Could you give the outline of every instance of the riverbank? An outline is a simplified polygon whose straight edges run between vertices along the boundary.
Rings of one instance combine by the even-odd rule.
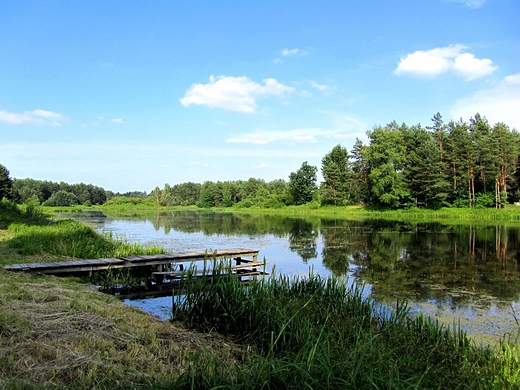
[[[123,304],[113,297],[94,291],[79,280],[39,276],[15,275],[0,270],[0,350],[0,388],[211,388],[220,385],[230,388],[286,388],[312,382],[314,388],[347,387],[372,388],[374,383],[387,388],[517,388],[519,364],[517,347],[504,344],[502,348],[492,351],[481,349],[470,343],[460,334],[451,336],[428,322],[420,321],[411,329],[404,315],[398,315],[399,321],[388,321],[385,329],[373,314],[373,308],[355,299],[356,293],[341,294],[341,286],[332,281],[329,288],[312,279],[295,294],[284,295],[291,282],[276,283],[245,296],[246,291],[230,285],[214,286],[217,290],[198,290],[214,301],[191,299],[199,313],[213,315],[201,329],[201,321],[191,321],[197,331],[189,330],[190,321],[186,318],[184,324],[164,322]],[[54,253],[54,247],[73,245],[75,240],[59,240],[64,231],[53,234],[58,240],[42,240],[39,253],[21,255],[18,237],[31,231],[31,242],[52,227],[73,227],[62,222],[46,226],[34,221],[24,222],[25,215],[21,214],[0,231],[0,258],[3,264],[25,262],[57,260],[64,255]],[[250,339],[231,333],[229,329],[242,329],[246,318],[272,321],[275,326],[270,328],[251,322],[253,328],[266,329],[266,333]],[[356,310],[336,300],[349,297],[360,310]],[[299,347],[289,347],[298,335],[305,337],[296,342]],[[221,334],[206,333],[217,328]],[[218,303],[227,305],[224,313]],[[199,310],[209,306],[215,311]],[[249,306],[261,303],[262,308]]]
[[[177,210],[188,210],[204,212],[218,211],[223,212],[273,214],[303,216],[312,216],[334,218],[363,219],[385,219],[401,221],[464,223],[469,222],[476,223],[488,221],[520,223],[520,206],[508,205],[505,209],[485,208],[444,208],[436,210],[414,208],[403,210],[376,210],[358,206],[323,206],[319,207],[313,203],[300,206],[287,206],[279,208],[239,208],[235,207],[203,209],[195,206],[183,207],[177,207],[157,206],[149,204],[138,204],[127,203],[109,206],[96,206],[88,209],[93,210],[99,210],[109,216],[127,217],[144,215],[161,212],[167,212]],[[51,211],[81,212],[87,209],[83,207],[77,206],[68,208],[47,208]]]
[[[215,333],[198,334],[181,325],[158,319],[147,313],[124,304],[114,296],[101,293],[81,279],[12,273],[0,268],[0,389],[92,389],[167,388],[174,385],[180,375],[189,370],[192,357],[209,351],[232,366],[236,363],[233,354],[239,348]],[[77,251],[78,244],[87,249],[82,258],[91,251],[93,246],[105,249],[105,254],[143,252],[151,249],[128,245],[109,237],[104,237],[81,224],[73,221],[52,223],[36,212],[23,212],[0,203],[0,220],[8,222],[0,230],[0,265],[23,263],[60,261],[72,251]],[[65,254],[57,254],[57,249]]]

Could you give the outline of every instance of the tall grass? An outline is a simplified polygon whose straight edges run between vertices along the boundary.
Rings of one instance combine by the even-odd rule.
[[[4,198],[0,200],[0,229],[5,229],[12,223],[17,222],[35,225],[33,224],[43,225],[49,222],[41,207],[31,204],[19,206],[14,203]]]
[[[157,247],[145,247],[141,245],[127,242],[123,237],[116,237],[111,232],[103,234],[98,233],[88,226],[73,220],[59,220],[55,222],[48,222],[43,225],[29,225],[25,223],[12,223],[7,229],[14,234],[14,238],[10,240],[9,245],[23,255],[40,255],[47,254],[53,256],[84,259],[89,258],[121,257],[130,255],[153,254],[164,253],[164,249]]]
[[[448,328],[420,315],[411,317],[405,304],[399,304],[396,310],[390,312],[365,299],[359,287],[349,287],[344,279],[326,278],[311,274],[306,278],[289,278],[285,276],[273,276],[245,287],[237,279],[222,272],[221,276],[212,278],[210,282],[187,277],[184,296],[174,297],[174,318],[201,331],[217,331],[244,345],[243,365],[232,370],[218,365],[218,360],[205,358],[203,364],[194,359],[192,368],[179,379],[177,385],[182,388],[210,388],[217,386],[244,388],[385,388],[421,389],[494,388],[498,384],[504,388],[519,386],[518,371],[520,367],[517,356],[513,353],[505,354],[479,348],[469,341],[464,332]]]

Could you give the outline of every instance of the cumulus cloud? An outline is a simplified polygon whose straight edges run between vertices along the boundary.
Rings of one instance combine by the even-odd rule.
[[[490,59],[478,59],[472,53],[464,52],[467,47],[460,45],[451,45],[446,47],[437,48],[425,51],[420,50],[410,54],[401,59],[394,73],[398,75],[405,74],[411,74],[421,76],[432,76],[452,71],[456,74],[469,80],[471,80],[488,75],[494,72],[497,68]]]
[[[509,126],[520,130],[520,112],[518,108],[520,107],[520,72],[506,77],[498,84],[488,89],[478,91],[470,97],[458,100],[451,111],[452,117],[457,119],[461,118],[466,120],[478,113],[486,117],[491,124],[502,122]]]
[[[288,49],[290,48],[284,48],[281,52],[281,57],[292,57],[299,56],[297,57],[305,56],[309,53],[308,52],[297,48]],[[282,58],[277,58],[273,60],[273,64],[274,63],[280,64],[284,62]]]
[[[0,121],[15,125],[28,124],[44,125],[61,126],[62,124],[67,118],[58,113],[53,112],[39,109],[31,111],[25,111],[22,113],[14,113],[3,110],[0,110]]]
[[[453,68],[455,72],[470,80],[488,75],[494,72],[497,68],[497,66],[494,66],[490,59],[477,59],[473,54],[469,53],[464,53],[457,56],[454,61]]]
[[[256,98],[261,96],[270,95],[280,96],[294,91],[294,88],[285,85],[272,78],[263,79],[263,84],[257,83],[245,76],[240,77],[222,76],[217,77],[211,76],[208,84],[196,84],[192,85],[183,98],[180,99],[181,104],[186,107],[193,104],[198,105],[204,105],[213,108],[220,108],[226,110],[247,113],[254,113],[257,107],[256,102]]]

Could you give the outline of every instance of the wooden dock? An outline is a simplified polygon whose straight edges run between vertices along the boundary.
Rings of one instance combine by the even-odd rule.
[[[67,275],[82,274],[111,269],[129,268],[134,269],[138,267],[150,267],[154,266],[155,270],[154,275],[159,277],[161,274],[165,276],[176,277],[175,272],[171,272],[163,271],[163,267],[174,264],[179,264],[180,269],[187,268],[195,262],[200,262],[205,260],[220,259],[233,259],[235,264],[236,270],[247,270],[248,268],[253,272],[258,272],[252,270],[264,266],[264,262],[258,262],[258,250],[241,248],[236,248],[232,249],[225,249],[151,255],[136,256],[117,258],[110,258],[79,260],[72,260],[56,262],[40,263],[15,264],[4,266],[4,269],[17,272],[25,272],[40,273],[54,275]],[[185,263],[189,263],[188,267]]]

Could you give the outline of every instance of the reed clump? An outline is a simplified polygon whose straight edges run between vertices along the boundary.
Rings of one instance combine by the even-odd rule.
[[[245,287],[234,277],[222,272],[221,276],[212,278],[209,283],[187,276],[184,295],[175,298],[174,318],[202,332],[214,330],[241,344],[248,353],[244,353],[244,365],[228,368],[209,358],[204,365],[193,361],[191,369],[183,374],[177,383],[180,388],[210,388],[217,386],[244,388],[354,388],[358,389],[379,388],[449,389],[464,388],[517,388],[520,384],[518,376],[519,365],[518,358],[509,346],[495,351],[478,347],[471,342],[463,331],[448,328],[420,315],[412,317],[406,305],[401,303],[391,312],[363,298],[362,289],[348,285],[344,279],[320,277],[312,274],[305,278],[290,278],[286,276],[273,276]]]

